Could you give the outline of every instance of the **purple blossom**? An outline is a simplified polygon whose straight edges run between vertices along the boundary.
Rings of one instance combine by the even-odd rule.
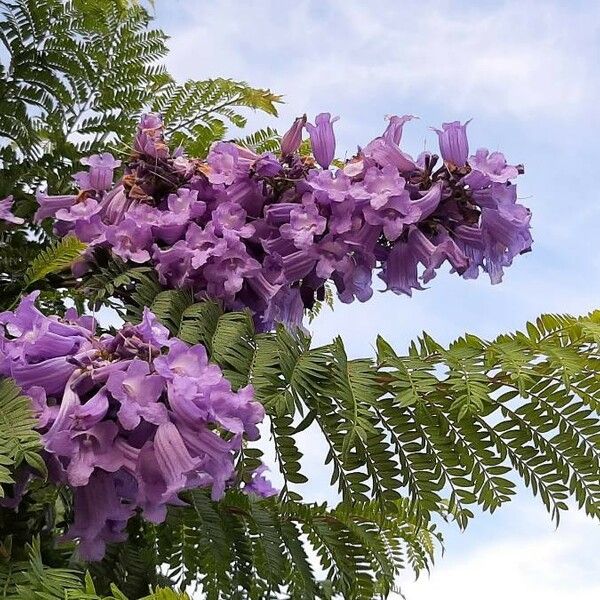
[[[73,195],[50,196],[44,193],[38,192],[36,195],[36,199],[39,205],[39,207],[34,216],[34,222],[38,223],[49,217],[54,217],[59,210],[67,210],[77,202],[77,196]]]
[[[111,374],[107,380],[106,387],[112,396],[121,404],[117,415],[120,425],[127,430],[135,429],[142,419],[152,424],[159,425],[167,421],[167,411],[166,406],[158,401],[165,387],[164,381],[160,375],[150,374],[150,368],[147,362],[135,358],[128,366],[126,371],[117,371]]]
[[[282,136],[281,143],[281,153],[285,156],[294,154],[300,147],[302,140],[302,131],[306,125],[307,119],[306,115],[304,115],[295,119],[294,122],[288,131]]]
[[[418,210],[413,207],[407,193],[406,195],[393,197],[377,210],[373,209],[370,205],[364,208],[365,221],[371,225],[382,225],[385,237],[390,241],[395,241],[401,234],[405,225],[416,222],[417,218]]]
[[[245,238],[251,237],[254,232],[254,228],[251,224],[247,224],[247,212],[238,204],[229,200],[229,202],[220,203],[213,212],[212,221],[214,228],[216,234],[222,236],[224,231],[234,232],[238,237]]]
[[[158,275],[161,283],[175,287],[182,287],[184,284],[188,275],[191,264],[191,252],[184,240],[180,240],[164,251],[155,245],[153,248],[153,253],[152,257],[155,262]]]
[[[390,141],[397,146],[400,144],[403,131],[403,127],[405,123],[416,118],[411,115],[404,115],[401,117],[395,115],[389,116],[389,123],[382,136],[386,141]]]
[[[170,153],[164,139],[162,120],[155,113],[143,117],[123,180],[107,191],[87,190],[76,196],[50,198],[41,195],[37,218],[56,215],[55,232],[61,236],[72,234],[89,244],[83,259],[73,266],[74,273],[85,274],[86,261],[92,263],[101,247],[122,260],[152,264],[162,285],[187,289],[197,299],[217,299],[226,310],[249,309],[259,328],[272,327],[278,320],[301,325],[302,308],[312,307],[327,279],[334,283],[341,301],[366,300],[370,295],[373,272],[380,275],[393,288],[406,294],[432,278],[442,262],[449,261],[453,271],[469,279],[486,270],[495,284],[516,256],[530,249],[529,212],[515,201],[510,183],[522,170],[522,166],[509,166],[502,154],[481,149],[468,159],[467,123],[444,123],[438,133],[443,163],[437,167],[437,156],[423,151],[416,160],[399,147],[404,126],[413,116],[391,116],[383,134],[365,145],[339,169],[328,168],[336,152],[332,117],[322,112],[312,125],[299,117],[283,137],[281,156],[268,152],[260,154],[231,142],[216,142],[204,161],[185,156],[182,147]],[[298,154],[304,126],[308,129],[315,159]],[[37,367],[40,378],[45,366]],[[17,372],[28,382],[28,374]]]
[[[357,252],[351,257],[349,257],[343,269],[334,279],[340,300],[344,303],[351,303],[355,298],[361,302],[366,302],[373,296],[372,283],[372,274],[375,263],[375,259],[374,255],[361,252]]]
[[[0,201],[0,220],[14,224],[24,224],[24,219],[15,216],[12,212],[13,196],[9,196]]]
[[[83,196],[68,208],[63,208],[58,210],[55,215],[57,220],[66,222],[75,223],[84,220],[89,220],[94,215],[98,213],[101,209],[100,205],[94,198]]]
[[[470,121],[468,121],[462,124],[458,121],[451,122],[442,124],[442,130],[434,129],[438,136],[441,155],[444,160],[458,167],[464,167],[467,161],[469,150],[466,128]]]
[[[254,163],[253,168],[254,173],[259,177],[267,178],[276,176],[282,172],[282,166],[275,154],[268,152],[266,152],[259,157]]]
[[[117,425],[109,421],[103,421],[86,430],[67,429],[56,431],[51,428],[44,438],[44,443],[46,451],[59,457],[68,458],[67,477],[69,483],[75,487],[88,485],[90,476],[96,468],[112,473],[117,471],[123,464],[123,457],[114,444],[118,431]]]
[[[111,244],[112,250],[115,254],[125,261],[130,260],[136,263],[143,263],[150,260],[150,254],[148,250],[150,246],[152,239],[150,228],[146,223],[139,223],[130,218],[127,218],[120,223],[107,228],[105,234],[107,242]]]
[[[305,204],[297,205],[289,211],[290,223],[285,223],[280,227],[280,231],[283,238],[292,240],[297,248],[302,249],[307,249],[312,245],[315,235],[319,235],[323,234],[326,228],[327,220],[319,214],[317,206],[311,202]]]
[[[144,342],[148,343],[157,348],[165,347],[170,345],[169,335],[170,336],[169,330],[159,322],[155,315],[146,307],[144,307],[142,318],[142,321],[135,327],[136,331],[140,336]]]
[[[322,171],[312,170],[307,179],[307,183],[314,192],[316,200],[322,203],[343,203],[351,193],[352,185],[351,179],[340,170],[335,173],[326,170]]]
[[[80,162],[84,165],[89,167],[89,173],[86,174],[87,178],[78,177],[78,184],[85,189],[91,189],[99,192],[103,192],[111,188],[113,183],[114,170],[121,165],[121,161],[116,159],[109,153],[101,153],[86,158],[82,158]]]
[[[376,210],[382,208],[393,197],[404,198],[408,198],[408,193],[405,189],[405,180],[399,175],[398,170],[388,165],[380,169],[373,167],[369,168],[365,173],[363,183],[365,195],[369,200],[370,206]]]
[[[517,177],[519,173],[519,169],[515,166],[508,165],[504,156],[501,152],[494,152],[490,153],[486,148],[479,148],[474,156],[469,157],[469,164],[473,171],[465,178],[465,183],[469,185],[474,189],[478,189],[490,182],[499,183],[505,183]]]
[[[333,129],[333,124],[339,117],[332,118],[330,113],[321,113],[316,116],[314,125],[307,122],[306,127],[310,137],[310,141],[313,154],[316,161],[323,169],[327,169],[333,160],[335,155],[335,137]]]
[[[324,279],[328,279],[336,269],[340,267],[349,250],[347,246],[343,241],[335,239],[331,237],[326,237],[314,247],[314,253],[317,259],[316,270],[317,276]]]
[[[155,113],[149,113],[143,115],[139,124],[137,133],[134,140],[134,150],[153,159],[164,159],[168,157],[169,151],[164,139],[164,128],[161,116]]]
[[[188,478],[193,470],[199,466],[199,459],[192,457],[182,438],[180,433],[175,424],[167,422],[160,425],[157,429],[154,439],[155,457],[161,473],[167,485],[163,497],[168,497],[178,490],[185,489],[188,485]]]
[[[213,145],[207,157],[207,162],[209,169],[208,176],[208,180],[212,185],[223,184],[230,185],[235,181],[240,170],[239,164],[239,150],[236,145],[224,142],[218,142]]]
[[[266,498],[277,495],[279,491],[273,487],[270,481],[268,481],[264,474],[268,469],[265,465],[262,465],[255,470],[254,470],[251,476],[251,480],[244,486],[244,492],[248,494],[253,494],[262,498]]]
[[[116,479],[114,475],[101,470],[96,470],[91,477],[87,485],[74,488],[74,522],[65,536],[69,539],[79,539],[78,553],[81,559],[88,561],[100,561],[104,555],[107,543],[123,542],[128,537],[124,531],[128,519],[133,515],[133,510],[121,501],[116,489]]]
[[[395,168],[402,174],[407,174],[420,169],[415,161],[388,138],[379,137],[372,141],[361,151],[364,158],[374,161],[378,166],[383,167],[389,166]]]
[[[199,269],[205,265],[212,256],[222,256],[227,249],[227,240],[216,235],[214,223],[210,222],[207,226],[203,228],[194,223],[190,224],[186,234],[186,240],[191,259],[191,266],[195,269]]]
[[[227,249],[222,255],[212,258],[203,271],[207,281],[207,290],[210,297],[229,299],[241,290],[245,278],[255,275],[260,269],[260,263],[249,255],[244,244],[237,239],[229,238],[227,242]]]

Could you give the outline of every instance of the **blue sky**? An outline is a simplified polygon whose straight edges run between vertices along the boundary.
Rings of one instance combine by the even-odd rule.
[[[517,259],[500,286],[492,286],[483,277],[475,282],[440,273],[425,292],[416,292],[413,298],[377,293],[368,304],[339,305],[319,318],[312,326],[315,342],[323,343],[340,333],[353,355],[370,354],[377,333],[381,333],[399,350],[424,329],[444,343],[467,331],[486,337],[519,327],[542,312],[585,313],[597,307],[600,296],[600,258],[595,246],[600,233],[600,210],[595,153],[600,132],[600,3],[595,1],[417,2],[409,1],[248,1],[156,0],[157,23],[171,35],[168,68],[179,79],[223,76],[241,79],[286,95],[279,119],[251,116],[252,128],[269,124],[283,131],[296,114],[329,111],[342,117],[337,124],[339,157],[354,150],[382,131],[385,115],[409,113],[421,117],[406,127],[402,146],[413,153],[435,146],[435,135],[428,128],[449,120],[474,118],[469,127],[472,150],[479,146],[502,150],[511,161],[526,165],[526,175],[519,181],[519,196],[533,211],[534,252]],[[410,600],[431,600],[443,596],[463,600],[513,598],[581,600],[600,596],[600,529],[578,513],[568,514],[557,532],[541,507],[526,491],[517,501],[492,517],[477,518],[464,534],[446,527],[446,553],[428,578],[402,583]],[[319,447],[310,443],[305,466],[315,476],[308,493],[319,499],[332,498]]]

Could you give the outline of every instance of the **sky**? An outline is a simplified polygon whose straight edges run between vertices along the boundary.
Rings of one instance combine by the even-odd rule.
[[[488,338],[520,327],[543,312],[582,314],[597,308],[600,295],[600,254],[595,250],[600,231],[600,208],[595,155],[600,128],[600,3],[594,0],[461,2],[395,1],[247,1],[155,0],[156,24],[170,34],[168,68],[180,81],[220,76],[240,79],[285,95],[278,119],[251,114],[249,129],[270,125],[284,132],[295,116],[326,111],[341,116],[336,126],[338,157],[348,156],[383,130],[387,114],[412,114],[421,117],[406,126],[402,147],[414,154],[436,145],[435,135],[429,128],[445,121],[474,119],[468,127],[472,150],[480,146],[503,151],[512,163],[525,163],[526,175],[519,179],[519,197],[533,210],[534,251],[516,259],[501,285],[493,286],[484,277],[472,282],[441,272],[425,290],[410,298],[378,293],[366,304],[336,305],[334,312],[326,311],[310,326],[316,343],[325,343],[340,334],[352,356],[370,355],[378,332],[400,351],[423,330],[445,344],[466,331]],[[557,531],[542,506],[526,492],[494,515],[477,517],[464,533],[445,526],[445,555],[439,556],[431,574],[415,582],[406,574],[401,589],[410,600],[431,600],[441,598],[479,599],[584,600],[600,597],[600,527],[580,513],[568,513]],[[322,463],[323,449],[306,441],[305,469],[314,476],[304,496],[320,500],[333,498]]]

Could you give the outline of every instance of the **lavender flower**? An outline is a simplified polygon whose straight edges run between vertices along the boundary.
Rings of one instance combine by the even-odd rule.
[[[151,259],[148,249],[152,240],[150,228],[146,223],[139,223],[128,217],[120,223],[107,228],[105,234],[106,240],[112,247],[114,254],[125,260],[130,260],[136,263],[144,263]]]
[[[330,113],[321,113],[316,116],[314,125],[310,123],[306,123],[306,127],[309,133],[312,150],[316,161],[323,169],[327,169],[333,160],[335,155],[335,138],[333,130],[333,124],[339,117],[332,118]]]
[[[82,177],[79,173],[78,184],[85,189],[91,189],[99,192],[103,192],[111,188],[113,183],[114,170],[121,165],[121,161],[116,159],[109,153],[100,153],[102,154],[93,155],[87,158],[82,158],[80,162],[84,165],[89,166],[89,172]]]
[[[456,121],[442,124],[442,130],[434,129],[438,135],[440,150],[443,159],[448,162],[458,167],[462,167],[466,164],[469,151],[468,141],[466,133],[466,128],[470,121],[465,122],[462,126],[459,121]]]
[[[285,156],[291,155],[298,151],[302,141],[302,131],[306,125],[307,119],[306,115],[304,115],[295,119],[290,129],[282,136],[281,143],[281,153]]]
[[[12,212],[13,196],[9,196],[0,201],[0,220],[14,224],[24,224],[24,219],[15,216]]]
[[[248,494],[253,494],[259,497],[264,498],[270,497],[278,494],[280,492],[264,477],[264,472],[268,470],[265,465],[261,465],[252,473],[251,480],[244,486],[244,492]]]
[[[94,322],[81,319],[71,309],[67,320],[45,316],[34,307],[35,293],[24,298],[16,310],[0,313],[0,374],[16,378],[30,398],[43,442],[50,475],[56,483],[66,483],[72,488],[74,496],[74,520],[66,536],[79,541],[79,554],[85,560],[101,560],[107,543],[124,540],[127,521],[139,506],[147,518],[157,523],[165,519],[167,504],[180,504],[177,494],[187,488],[210,487],[213,499],[219,499],[235,479],[235,458],[243,439],[256,440],[259,434],[257,425],[264,417],[264,408],[255,401],[251,386],[234,392],[218,366],[210,362],[203,345],[189,346],[178,339],[169,339],[168,332],[147,308],[139,325],[126,325],[114,335],[94,336]],[[15,507],[26,490],[32,474],[28,474],[11,503]],[[69,366],[68,372],[60,372],[57,360]]]

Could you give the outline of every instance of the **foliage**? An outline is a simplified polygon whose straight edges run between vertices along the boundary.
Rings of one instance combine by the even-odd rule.
[[[37,470],[41,473],[45,473],[45,465],[39,454],[41,447],[41,440],[39,435],[33,428],[36,422],[31,413],[29,399],[20,394],[20,389],[13,384],[10,379],[2,379],[0,383],[0,484],[7,484],[14,483],[14,473],[19,466],[24,463]],[[5,496],[4,489],[0,485],[0,497]]]
[[[597,376],[600,311],[581,318],[546,314],[527,326],[527,332],[504,335],[489,343],[469,334],[445,348],[425,334],[411,346],[408,355],[398,355],[384,339],[379,337],[377,359],[348,359],[340,338],[326,346],[311,349],[309,338],[300,333],[295,336],[281,328],[275,334],[255,334],[246,313],[223,313],[211,303],[192,304],[184,292],[159,292],[151,307],[172,331],[191,343],[202,342],[235,385],[252,382],[269,415],[273,442],[285,484],[282,496],[300,500],[295,484],[304,482],[295,435],[310,426],[321,433],[329,449],[326,458],[343,501],[350,504],[377,501],[383,505],[398,499],[398,490],[405,490],[416,513],[427,521],[433,513],[451,513],[464,528],[476,504],[492,513],[515,494],[515,483],[507,474],[517,475],[537,495],[557,522],[570,496],[591,516],[600,517],[600,487],[596,478],[600,468],[599,382]]]

